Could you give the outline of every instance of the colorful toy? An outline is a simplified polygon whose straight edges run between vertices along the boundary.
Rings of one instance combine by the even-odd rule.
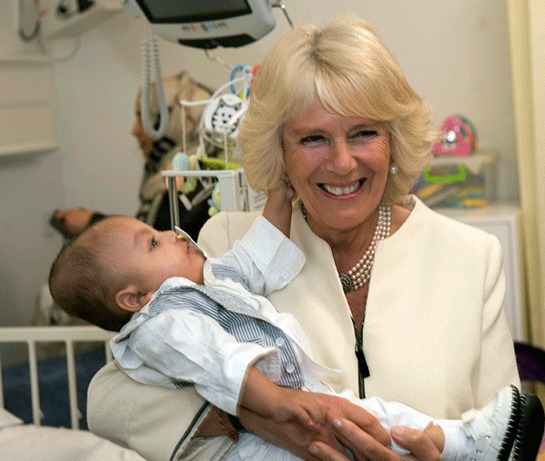
[[[232,139],[236,139],[238,132],[238,128],[241,117],[245,112],[246,107],[243,101],[238,95],[232,94],[224,94],[212,99],[203,112],[203,117],[204,127],[208,133],[219,135],[218,142],[221,142],[224,134]]]
[[[213,191],[210,198],[208,200],[208,204],[210,207],[208,211],[209,216],[211,217],[218,213],[220,210],[221,212],[220,203],[220,192],[219,183],[216,183]]]
[[[198,169],[198,161],[196,156],[189,156],[184,152],[179,152],[172,158],[172,169],[178,171],[185,171]],[[197,177],[184,177],[182,186],[178,189],[184,194],[188,194],[192,192],[196,189],[197,183]]]
[[[250,95],[251,83],[259,67],[257,64],[253,69],[245,64],[233,67],[229,81],[220,87],[209,99],[200,101],[179,101],[183,111],[187,107],[201,105],[205,106],[199,121],[199,146],[196,153],[187,156],[185,118],[182,116],[182,129],[184,134],[181,152],[175,155],[172,162],[173,170],[180,172],[200,170],[236,170],[241,169],[241,165],[232,160],[241,155],[238,149],[238,131],[247,109]],[[210,174],[196,175],[192,174],[186,177],[181,176],[181,181],[177,183],[178,190],[184,195],[194,191],[199,183],[208,191],[213,191],[206,197],[209,208],[208,212],[211,217],[220,211],[221,204],[219,183],[215,182]]]
[[[470,155],[476,148],[476,133],[470,121],[462,116],[458,115],[456,116],[450,116],[445,119],[441,127],[441,136],[440,140],[434,143],[432,150],[434,155],[444,155],[457,156],[461,157]]]

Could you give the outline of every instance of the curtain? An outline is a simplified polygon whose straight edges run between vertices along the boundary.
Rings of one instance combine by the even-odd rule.
[[[526,315],[528,328],[529,342],[538,347],[545,348],[545,177],[545,6],[545,0],[507,0],[508,23],[511,59],[511,69],[517,153],[517,160],[519,176],[523,242],[522,247],[526,284],[525,288],[527,303]],[[543,402],[545,397],[545,386],[538,386],[537,391]]]

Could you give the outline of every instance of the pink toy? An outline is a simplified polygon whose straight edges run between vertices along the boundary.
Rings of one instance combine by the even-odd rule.
[[[432,149],[433,155],[445,155],[462,157],[470,155],[475,150],[475,133],[470,121],[461,116],[450,116],[445,119],[441,127],[441,136],[440,140],[435,142]]]

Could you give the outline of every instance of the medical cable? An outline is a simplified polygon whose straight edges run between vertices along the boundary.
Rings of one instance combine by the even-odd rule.
[[[22,18],[24,17],[24,10],[23,5],[21,0],[18,0],[18,17],[19,21],[18,28],[18,32],[19,36],[23,41],[28,42],[32,41],[33,39],[37,37],[41,27],[41,17],[46,13],[42,10],[38,1],[34,1],[35,16],[34,20],[33,29],[29,34],[24,29]]]
[[[154,141],[159,139],[165,134],[169,119],[169,114],[165,99],[163,88],[159,56],[158,45],[155,38],[152,34],[150,37],[142,42],[142,61],[143,65],[142,74],[143,79],[142,90],[142,124],[146,132]],[[159,127],[155,129],[150,120],[149,92],[151,80],[150,78],[151,70],[150,55],[153,55],[155,77],[157,92],[157,97],[159,108]]]

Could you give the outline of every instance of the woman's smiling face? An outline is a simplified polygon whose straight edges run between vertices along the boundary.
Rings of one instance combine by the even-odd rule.
[[[316,226],[325,229],[348,230],[356,228],[375,213],[382,197],[388,176],[390,160],[390,136],[386,123],[373,121],[357,117],[348,117],[327,112],[317,100],[306,115],[286,124],[282,131],[283,157],[286,171],[292,184],[305,206],[308,216]]]

